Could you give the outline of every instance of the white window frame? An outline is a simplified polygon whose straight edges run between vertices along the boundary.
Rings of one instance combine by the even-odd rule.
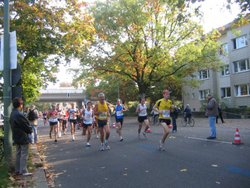
[[[210,77],[210,73],[209,69],[204,69],[206,70],[200,70],[198,73],[198,79],[200,80],[204,80],[209,78]]]
[[[222,88],[221,89],[221,98],[230,98],[231,96],[231,88],[229,87],[224,87]],[[228,92],[228,90],[229,90],[229,91]]]
[[[206,96],[210,93],[210,89],[205,89],[207,90],[199,90],[199,100],[206,100]]]
[[[250,89],[249,84],[243,84],[239,85],[235,85],[235,95],[236,97],[245,96],[250,96]],[[246,93],[243,93],[244,90],[246,90]]]
[[[248,35],[244,35],[233,39],[233,43],[234,49],[239,49],[247,46],[248,45],[247,36]]]
[[[225,55],[223,56],[228,55],[229,51],[228,47],[228,43],[225,43],[221,45],[220,50],[220,55]]]
[[[226,76],[230,75],[230,69],[229,65],[225,65],[222,67],[221,76]]]
[[[250,70],[250,66],[249,59],[244,59],[242,60],[241,60],[233,62],[234,72],[235,73],[245,72]],[[242,69],[242,68],[241,64],[242,65],[246,68]]]

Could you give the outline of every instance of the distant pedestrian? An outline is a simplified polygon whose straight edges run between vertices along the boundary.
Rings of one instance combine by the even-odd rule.
[[[173,106],[173,110],[172,108],[173,112],[172,110],[170,113],[172,120],[173,127],[172,131],[173,133],[177,132],[177,120],[179,112],[179,110],[177,106]]]
[[[189,125],[191,122],[192,115],[192,111],[189,104],[187,104],[184,110],[184,119],[186,124]]]
[[[110,148],[108,141],[110,134],[110,130],[109,123],[108,121],[110,117],[109,108],[107,103],[105,99],[105,94],[103,93],[99,93],[98,96],[99,101],[97,103],[94,108],[94,113],[96,116],[97,123],[100,134],[101,145],[100,150],[100,151],[109,150]]]
[[[172,110],[173,112],[172,105],[172,101],[168,98],[170,98],[170,93],[168,89],[164,89],[166,90],[163,90],[163,98],[158,100],[153,108],[159,112],[159,120],[161,125],[162,125],[164,132],[161,140],[160,141],[159,149],[160,151],[164,151],[165,150],[164,145],[165,141],[167,138],[170,132],[171,124],[171,119],[170,114]]]
[[[39,113],[35,106],[36,105],[31,105],[30,109],[29,110],[27,115],[28,119],[29,120],[32,127],[33,131],[31,135],[31,143],[33,144],[38,142],[38,129],[37,131],[38,123]]]
[[[226,123],[225,122],[223,118],[223,115],[222,110],[220,106],[218,106],[218,116],[216,118],[216,123],[218,123],[218,118],[220,118],[222,123]]]
[[[151,113],[153,120],[153,125],[154,125],[158,124],[159,116],[159,115],[158,111],[157,111],[153,109],[152,109]],[[153,105],[154,107],[154,104]]]
[[[22,111],[23,107],[23,100],[20,98],[14,98],[12,102],[13,104],[13,109],[10,116],[10,124],[12,129],[13,135],[14,144],[16,145],[16,159],[15,170],[16,174],[24,175],[25,176],[32,175],[32,173],[29,173],[27,167],[28,153],[29,137],[28,135],[32,133],[32,128],[30,125],[29,120],[25,117],[21,111]]]
[[[206,138],[208,139],[216,139],[216,127],[215,122],[216,124],[216,118],[218,115],[218,104],[215,98],[210,94],[209,93],[207,97],[208,101],[206,108],[206,116],[207,116],[209,121],[210,131],[211,132],[209,137]]]
[[[147,111],[147,107],[145,103],[146,102],[145,98],[141,98],[140,102],[137,107],[136,111],[138,114],[138,120],[139,124],[138,131],[138,138],[140,138],[140,136],[141,130],[143,125],[145,125],[145,128],[143,132],[143,136],[146,137],[147,130],[149,129],[149,123]]]

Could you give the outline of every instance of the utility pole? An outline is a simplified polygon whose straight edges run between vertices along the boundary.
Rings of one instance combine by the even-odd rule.
[[[9,166],[9,168],[12,164],[12,132],[9,121],[10,117],[11,109],[11,97],[12,99],[11,88],[10,84],[11,82],[10,59],[10,27],[9,20],[10,22],[9,11],[9,0],[4,0],[4,67],[3,74],[4,82],[3,91],[4,111],[4,149],[5,159]]]

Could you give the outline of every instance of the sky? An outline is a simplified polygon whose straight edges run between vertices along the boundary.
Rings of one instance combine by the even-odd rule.
[[[201,4],[202,5],[201,10],[203,13],[203,18],[201,21],[201,26],[202,24],[206,33],[212,30],[225,25],[230,22],[231,22],[236,18],[238,13],[240,12],[240,7],[236,4],[232,5],[230,10],[226,8],[227,3],[226,5],[227,0],[204,0],[206,1]],[[57,75],[58,79],[59,80],[57,84],[50,84],[49,87],[58,87],[59,83],[62,82],[71,82],[73,78],[73,73],[69,73],[66,69],[73,68],[77,68],[78,64],[76,60],[75,62],[72,62],[70,66],[66,66],[60,65],[60,71]],[[90,0],[88,0],[89,3]]]

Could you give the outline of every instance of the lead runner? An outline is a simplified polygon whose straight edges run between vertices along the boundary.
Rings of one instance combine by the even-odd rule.
[[[159,149],[160,151],[164,151],[165,150],[164,145],[166,139],[170,132],[171,122],[170,112],[173,110],[172,107],[172,101],[168,98],[170,97],[170,93],[168,89],[164,89],[163,92],[163,98],[158,100],[155,104],[153,108],[155,111],[159,112],[159,119],[160,123],[162,126],[164,131],[162,139],[160,141]]]

